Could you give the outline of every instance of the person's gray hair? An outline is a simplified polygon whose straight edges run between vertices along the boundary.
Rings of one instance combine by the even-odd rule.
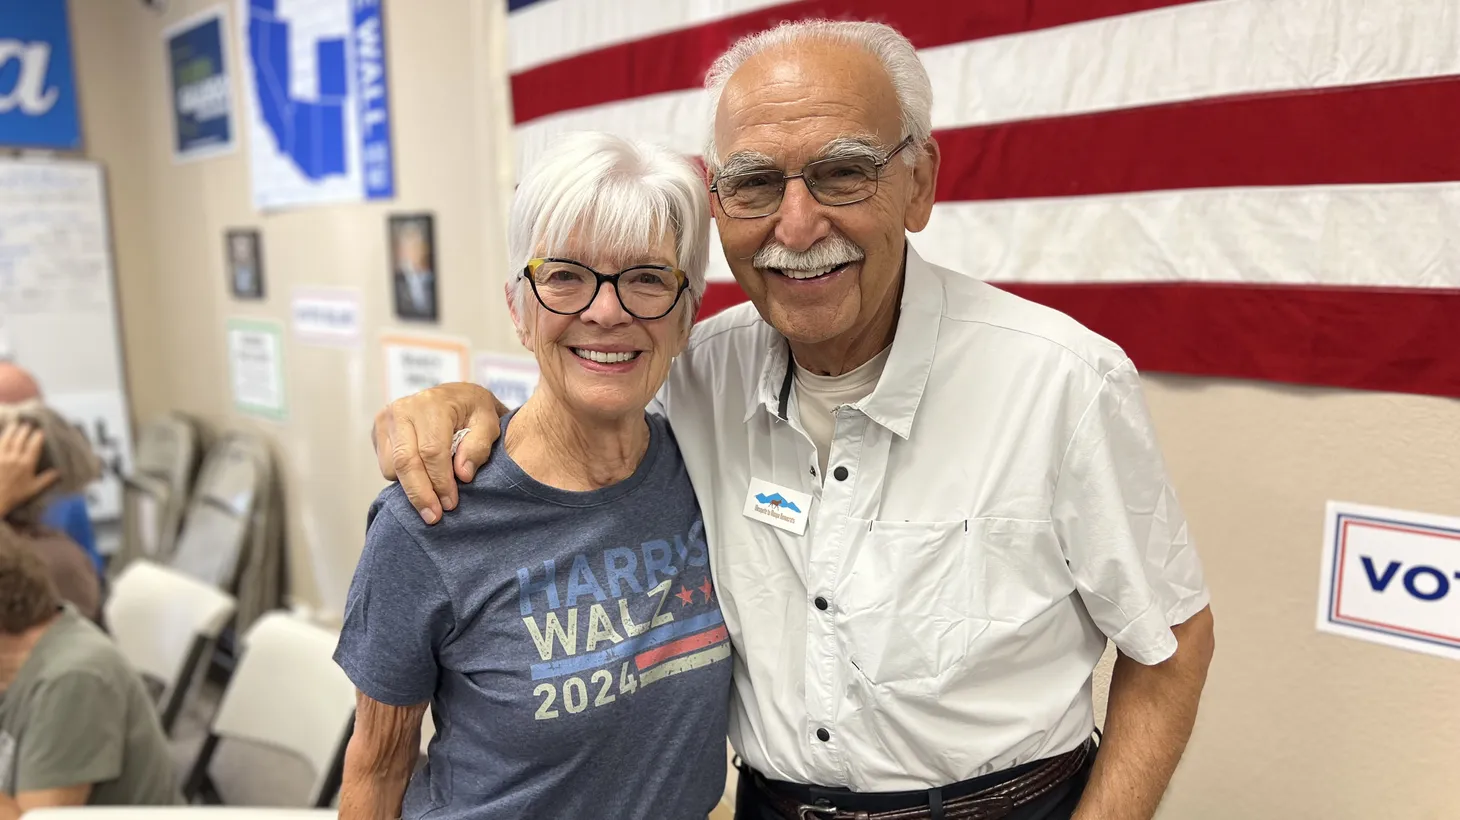
[[[570,246],[591,247],[605,256],[629,260],[654,250],[665,230],[673,233],[678,267],[687,275],[689,304],[684,312],[686,327],[693,323],[704,293],[709,254],[709,207],[707,186],[699,169],[687,158],[659,145],[600,132],[573,132],[556,139],[528,171],[516,191],[510,212],[508,239],[509,271],[508,292],[519,322],[525,321],[529,289],[520,275],[530,260],[542,254],[553,255]]]
[[[911,138],[911,144],[901,154],[908,165],[914,165],[925,152],[925,145],[931,137],[932,84],[912,42],[894,28],[881,23],[816,19],[782,23],[776,27],[741,38],[711,64],[704,85],[709,92],[711,127],[704,158],[711,171],[719,171],[720,159],[715,143],[713,123],[724,87],[732,75],[750,59],[764,52],[810,40],[817,40],[860,48],[877,58],[887,73],[897,96],[901,117],[901,139]]]
[[[100,463],[86,437],[64,417],[37,399],[17,404],[0,405],[0,431],[18,423],[27,424],[40,430],[44,438],[43,449],[37,465],[37,474],[51,468],[57,471],[58,479],[45,490],[20,504],[6,516],[6,522],[21,528],[34,527],[40,522],[45,510],[57,496],[79,493],[101,476]]]

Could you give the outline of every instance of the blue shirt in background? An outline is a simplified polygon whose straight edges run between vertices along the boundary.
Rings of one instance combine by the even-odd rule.
[[[607,820],[703,820],[719,802],[726,778],[726,739],[732,651],[711,579],[702,519],[680,452],[663,417],[649,415],[650,445],[635,474],[611,487],[574,493],[543,485],[527,475],[503,450],[509,414],[490,458],[471,484],[461,487],[458,507],[435,526],[425,526],[397,484],[387,488],[371,506],[366,544],[350,589],[336,659],[362,693],[380,702],[401,707],[430,701],[436,729],[425,766],[413,776],[404,798],[402,817],[438,820],[520,820],[524,818],[603,818]]]
[[[82,547],[92,561],[99,575],[104,572],[104,562],[97,545],[95,534],[83,494],[74,494],[59,497],[46,509],[41,522],[46,526],[61,532]]]

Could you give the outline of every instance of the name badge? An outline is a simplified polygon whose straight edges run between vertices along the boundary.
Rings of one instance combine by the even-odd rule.
[[[809,511],[812,499],[810,495],[761,480],[752,478],[743,513],[747,517],[798,535],[804,534],[807,524]]]

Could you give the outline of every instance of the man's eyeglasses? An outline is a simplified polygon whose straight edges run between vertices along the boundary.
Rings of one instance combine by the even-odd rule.
[[[875,195],[882,168],[913,141],[909,135],[880,161],[864,157],[830,158],[806,164],[798,174],[786,174],[773,168],[721,176],[710,186],[726,216],[739,219],[760,218],[774,213],[779,209],[788,180],[802,178],[813,198],[825,206],[842,206],[861,202]]]
[[[539,303],[548,311],[561,315],[576,315],[587,309],[593,302],[604,282],[611,284],[621,305],[627,313],[641,320],[651,320],[661,318],[671,312],[688,286],[687,274],[677,268],[658,265],[643,265],[631,267],[613,275],[605,275],[573,260],[548,257],[531,259],[521,274],[530,284]]]

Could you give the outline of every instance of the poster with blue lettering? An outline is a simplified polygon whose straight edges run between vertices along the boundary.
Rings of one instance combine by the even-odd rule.
[[[174,159],[189,160],[216,156],[231,151],[236,143],[232,118],[232,102],[224,43],[225,7],[217,6],[169,27],[163,35],[167,50],[173,105]]]
[[[386,87],[384,32],[380,0],[240,0],[238,22],[248,114],[250,162],[254,205],[262,212],[300,206],[388,199],[394,196],[393,166]]]
[[[0,0],[0,146],[74,150],[82,147],[66,1],[62,0]]]

